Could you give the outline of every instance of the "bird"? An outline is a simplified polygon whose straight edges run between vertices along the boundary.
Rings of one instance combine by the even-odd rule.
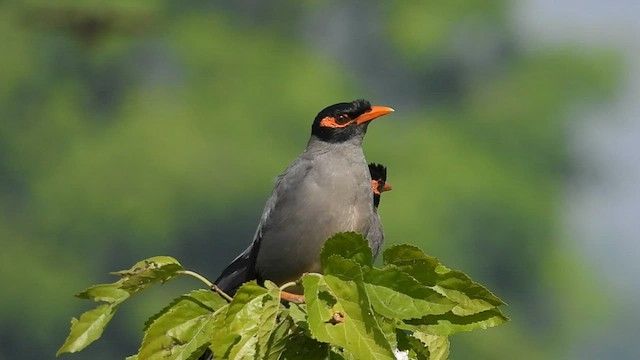
[[[374,202],[371,197],[373,182],[362,148],[363,139],[372,120],[393,112],[393,108],[382,106],[372,106],[367,100],[360,99],[349,102],[339,103],[326,107],[317,114],[311,126],[311,135],[304,152],[295,159],[278,178],[264,209],[251,244],[226,267],[214,282],[218,289],[232,296],[243,283],[254,279],[260,283],[269,280],[279,285],[298,280],[304,273],[322,272],[319,255],[324,241],[336,233],[350,231],[361,233],[368,241],[374,255],[382,248],[383,234],[376,208],[376,191],[385,190],[374,188]],[[292,293],[300,293],[302,289],[293,287]],[[376,179],[378,186],[381,179]]]

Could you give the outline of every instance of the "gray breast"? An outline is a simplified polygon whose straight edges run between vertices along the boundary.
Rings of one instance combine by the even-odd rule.
[[[371,226],[371,217],[373,210],[369,171],[361,149],[346,154],[338,151],[315,153],[305,153],[290,166],[280,179],[274,193],[277,198],[269,217],[264,221],[260,248],[257,258],[256,267],[261,278],[271,280],[279,284],[296,280],[305,272],[320,272],[319,253],[324,241],[333,234],[344,231],[353,231],[366,234]]]

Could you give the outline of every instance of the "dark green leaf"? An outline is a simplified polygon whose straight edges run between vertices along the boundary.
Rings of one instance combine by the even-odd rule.
[[[326,342],[343,348],[356,358],[363,359],[395,359],[389,343],[386,339],[372,312],[366,293],[362,279],[344,280],[332,275],[307,274],[302,279],[308,311],[309,328],[316,339],[322,342]]]
[[[337,233],[326,241],[321,252],[321,261],[323,265],[323,269],[326,266],[328,258],[333,255],[337,255],[347,259],[350,259],[356,262],[362,266],[372,266],[373,259],[371,250],[366,239],[360,234],[353,232],[344,232],[342,233]]]
[[[436,315],[428,315],[420,319],[414,319],[405,321],[400,327],[414,331],[419,331],[434,335],[449,336],[457,332],[464,331],[469,331],[477,329],[485,329],[505,323],[508,319],[496,308],[471,315],[463,316],[456,315],[452,312],[448,312],[444,314]]]
[[[228,304],[220,296],[209,290],[200,289],[182,296],[173,301],[171,305],[164,309],[158,314],[153,316],[147,323],[147,329],[138,355],[144,359],[189,359],[203,352],[206,347],[213,333],[213,324],[218,310],[222,309]]]
[[[398,350],[403,351],[409,351],[409,358],[419,360],[430,360],[430,357],[428,349],[424,343],[412,336],[411,332],[402,330],[397,330]]]
[[[282,355],[286,348],[290,333],[294,326],[294,320],[290,317],[287,316],[279,319],[270,335],[265,352],[264,359],[273,360],[277,360],[281,359]]]
[[[117,305],[103,304],[92,310],[86,312],[81,315],[80,319],[72,318],[71,323],[71,328],[70,333],[65,342],[57,351],[56,356],[65,353],[71,353],[80,351],[100,337],[104,329],[112,318],[117,308]]]
[[[383,269],[374,268],[365,274],[365,284],[368,296],[375,311],[388,318],[407,319],[418,318],[428,314],[439,314],[444,313],[452,309],[456,304],[434,290],[426,286],[421,284],[415,279],[394,266],[388,266]]]
[[[320,342],[307,336],[306,334],[301,331],[296,331],[288,338],[285,346],[285,350],[282,355],[281,360],[298,360],[302,359],[307,360],[326,360],[330,359],[330,348],[328,344]]]
[[[214,335],[211,346],[216,357],[233,359],[250,358],[263,358],[268,348],[268,344],[271,334],[277,327],[278,312],[281,308],[280,299],[280,290],[272,285],[269,290],[259,286],[254,281],[243,285],[238,291],[224,314],[214,325]]]

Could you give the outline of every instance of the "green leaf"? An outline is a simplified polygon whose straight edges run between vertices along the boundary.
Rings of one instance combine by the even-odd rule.
[[[290,317],[286,316],[278,320],[269,338],[263,359],[273,360],[277,360],[281,359],[282,355],[286,348],[290,333],[294,326],[294,320]]]
[[[415,338],[421,341],[425,345],[428,350],[429,354],[429,360],[444,360],[448,359],[450,350],[450,345],[448,337],[428,334],[417,331],[411,335]]]
[[[355,358],[364,359],[395,359],[389,343],[386,339],[372,312],[361,276],[352,280],[344,280],[332,275],[307,274],[302,279],[308,311],[309,330],[317,340],[341,347],[352,354]],[[352,261],[356,267],[359,265]]]
[[[138,355],[136,354],[137,355],[132,355],[125,358],[125,360],[138,360]]]
[[[306,325],[307,319],[307,313],[306,306],[302,304],[299,304],[291,303],[289,307],[289,315],[293,320],[299,327],[301,323],[305,323]]]
[[[79,320],[72,319],[72,327],[68,338],[58,351],[58,354],[66,352],[77,352],[99,338],[111,319],[118,305],[140,290],[157,282],[164,282],[176,276],[183,268],[174,258],[166,256],[158,256],[138,262],[130,269],[113,273],[123,277],[114,283],[93,285],[75,296],[81,298],[105,302],[110,305],[102,305],[93,310],[84,313]]]
[[[270,335],[278,326],[278,316],[281,309],[280,298],[280,289],[271,285],[269,290],[259,286],[254,282],[250,282],[243,285],[238,291],[224,314],[214,325],[214,334],[211,347],[217,358],[241,359],[246,358],[263,358],[269,348]]]
[[[440,264],[436,258],[427,255],[418,248],[410,245],[396,245],[384,251],[384,260],[387,267],[392,266],[396,267],[422,284],[429,287],[453,301],[457,305],[451,310],[458,315],[469,315],[492,309],[505,303],[485,288],[460,271],[453,271]]]
[[[145,333],[139,353],[139,358],[150,359],[189,359],[204,352],[213,333],[213,324],[217,311],[228,305],[220,296],[209,290],[199,289],[179,297],[168,306],[148,320]]]
[[[420,249],[412,245],[402,244],[404,245],[394,245],[385,250],[383,254],[383,260],[385,265],[394,265],[413,276],[425,285],[434,285],[436,281],[435,270],[440,264],[436,258],[427,255]]]
[[[451,270],[443,266],[438,266],[437,285],[433,288],[459,304],[453,311],[456,315],[467,315],[490,309],[496,306],[506,305],[503,301],[490,292],[489,290],[474,281],[464,273],[459,271]]]
[[[117,305],[103,304],[92,310],[86,312],[81,315],[80,319],[72,318],[71,323],[71,328],[70,333],[65,342],[57,351],[56,356],[65,353],[71,353],[80,351],[100,337],[104,329],[112,318],[117,308]]]
[[[165,282],[178,275],[180,271],[184,270],[178,261],[172,257],[166,256],[156,256],[139,262],[127,270],[119,271],[112,273],[123,277],[119,282],[121,288],[131,293],[134,293],[158,282]]]
[[[112,304],[116,304],[120,303],[125,300],[130,296],[130,293],[120,288],[120,284],[116,282],[111,284],[101,284],[92,286],[80,293],[75,296],[80,298],[106,302]]]
[[[421,284],[415,279],[394,266],[388,266],[383,269],[372,268],[364,277],[366,290],[374,310],[387,318],[406,319],[418,318],[428,314],[442,314],[452,309],[456,304],[434,290]]]
[[[282,355],[281,360],[297,360],[301,359],[308,360],[326,360],[330,359],[330,348],[329,344],[320,342],[307,336],[302,330],[298,330],[288,337],[285,347],[285,350]]]
[[[333,255],[337,255],[347,259],[353,260],[362,266],[368,267],[372,266],[373,259],[371,250],[367,241],[361,234],[353,232],[345,232],[341,233],[337,233],[326,241],[321,252],[321,261],[324,267],[326,266],[328,258]]]
[[[398,326],[401,328],[414,331],[419,331],[433,335],[448,336],[461,331],[469,331],[479,329],[485,329],[497,326],[509,320],[496,308],[488,310],[472,315],[460,316],[450,312],[438,315],[427,315],[420,319],[416,319],[408,320]]]

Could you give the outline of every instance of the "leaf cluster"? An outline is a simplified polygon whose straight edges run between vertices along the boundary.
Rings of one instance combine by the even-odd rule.
[[[305,304],[296,304],[282,301],[283,290],[267,280],[263,287],[252,281],[243,285],[229,303],[218,293],[205,289],[195,290],[179,297],[145,322],[144,336],[139,352],[128,359],[197,359],[208,349],[219,359],[394,359],[400,351],[412,359],[447,359],[449,351],[449,336],[457,332],[494,327],[508,320],[498,308],[505,303],[463,273],[449,269],[411,244],[392,246],[384,252],[384,267],[372,267],[372,255],[366,239],[355,233],[340,233],[327,240],[321,254],[323,274],[307,273],[299,280],[304,290]],[[185,272],[175,258],[157,257],[140,262],[129,270],[118,272],[122,279],[114,283],[93,286],[77,295],[82,298],[91,299],[105,303],[73,320],[70,336],[57,353],[80,351],[98,338],[120,304],[136,292],[155,283],[161,283]]]

